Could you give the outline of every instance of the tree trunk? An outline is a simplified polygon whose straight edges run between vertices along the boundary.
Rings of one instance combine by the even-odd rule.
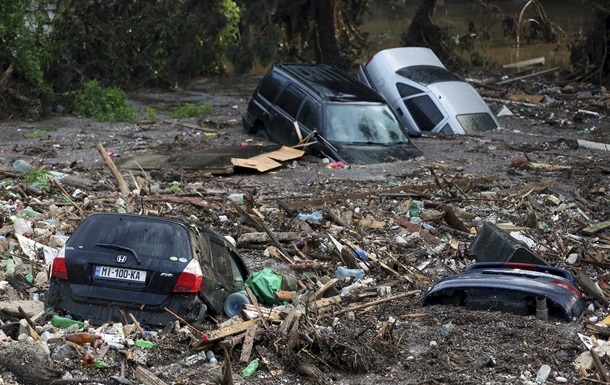
[[[335,66],[341,66],[341,57],[338,40],[336,33],[337,27],[337,17],[340,1],[338,0],[314,0],[313,13],[313,19],[315,22],[315,44],[314,48],[317,63]]]

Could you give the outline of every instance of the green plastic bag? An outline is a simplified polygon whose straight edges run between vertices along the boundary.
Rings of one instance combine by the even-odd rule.
[[[250,288],[258,300],[268,305],[283,304],[284,302],[277,299],[275,295],[275,292],[282,290],[282,276],[274,273],[271,269],[264,269],[262,270],[251,274],[246,281],[244,285],[246,288]]]

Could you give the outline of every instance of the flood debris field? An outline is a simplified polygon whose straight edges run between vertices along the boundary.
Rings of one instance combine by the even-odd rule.
[[[425,137],[413,139],[425,156],[403,163],[337,166],[306,154],[266,173],[231,167],[230,156],[215,156],[217,163],[184,167],[185,159],[220,148],[252,148],[270,144],[244,134],[239,122],[258,78],[231,79],[228,83],[207,78],[183,93],[132,95],[133,104],[157,108],[183,101],[212,104],[213,113],[200,119],[160,119],[132,124],[94,122],[61,115],[42,122],[2,121],[0,131],[0,193],[2,270],[0,274],[0,337],[0,378],[6,384],[77,383],[124,384],[294,384],[532,384],[543,364],[551,367],[546,383],[609,383],[607,352],[608,276],[610,241],[610,151],[610,125],[606,116],[606,90],[549,78],[479,89],[494,111],[507,108],[513,115],[499,117],[504,129],[477,136]],[[78,324],[67,328],[43,306],[50,261],[80,221],[90,213],[119,211],[175,217],[201,222],[234,240],[252,273],[268,268],[296,282],[294,288],[276,293],[286,300],[282,306],[259,302],[247,305],[242,317],[209,316],[203,325],[188,325],[177,320],[163,328],[149,328],[125,316],[125,322],[96,327]],[[550,265],[567,269],[576,277],[587,306],[583,315],[571,322],[448,306],[421,306],[422,295],[440,278],[456,274],[474,262],[467,249],[477,230],[488,221],[528,243],[529,247]],[[21,158],[36,170],[47,170],[45,185],[12,167]],[[367,268],[361,281],[336,279],[337,267],[360,268]],[[134,159],[149,163],[119,169],[118,176],[111,168]],[[74,336],[83,332],[100,336],[88,344]],[[249,377],[242,371],[254,359],[259,365]],[[215,365],[205,358],[211,350],[219,362]],[[364,254],[369,258],[360,264],[356,256]],[[481,75],[483,85],[493,75]],[[40,131],[45,134],[34,139],[30,134]]]

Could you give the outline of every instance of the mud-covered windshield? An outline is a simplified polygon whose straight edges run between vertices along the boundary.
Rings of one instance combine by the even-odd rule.
[[[409,142],[409,138],[391,110],[388,105],[378,104],[351,104],[340,103],[336,104],[329,104],[326,112],[326,129],[325,136],[330,142],[384,144],[405,143]]]

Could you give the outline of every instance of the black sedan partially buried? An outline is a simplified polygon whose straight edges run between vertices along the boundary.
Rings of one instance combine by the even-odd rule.
[[[172,312],[188,322],[201,322],[209,307],[212,312],[222,312],[226,297],[242,288],[248,273],[246,266],[232,244],[224,237],[201,226],[163,218],[128,214],[100,214],[92,214],[81,223],[68,240],[65,247],[53,261],[50,284],[46,297],[46,305],[61,313],[85,320],[94,325],[110,322],[125,322],[124,316],[130,313],[142,324],[163,325],[176,319]]]
[[[477,310],[503,311],[520,315],[535,315],[539,318],[559,318],[570,321],[579,316],[584,310],[584,302],[571,274],[566,270],[543,265],[512,263],[483,262],[469,266],[463,273],[445,278],[436,283],[425,296],[423,300],[424,305],[451,304]]]

